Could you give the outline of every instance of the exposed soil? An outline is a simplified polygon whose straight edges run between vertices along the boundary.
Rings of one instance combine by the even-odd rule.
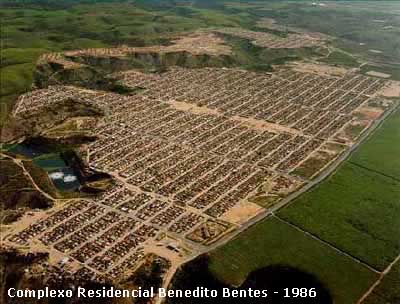
[[[239,223],[243,223],[247,221],[251,218],[252,218],[264,209],[258,205],[254,203],[246,201],[244,201],[237,204],[227,212],[220,218],[229,222],[239,224]]]
[[[293,69],[297,71],[302,72],[312,73],[324,76],[341,76],[345,75],[348,71],[347,69],[328,65],[321,64],[317,64],[301,62],[293,65],[292,64]]]
[[[1,171],[0,180],[0,208],[1,214],[0,219],[2,223],[7,224],[16,220],[26,212],[35,209],[46,209],[52,206],[52,201],[47,197],[37,190],[26,175],[22,168],[10,159],[1,159],[0,162]]]

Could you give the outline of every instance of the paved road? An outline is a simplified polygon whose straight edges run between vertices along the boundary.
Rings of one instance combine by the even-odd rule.
[[[370,127],[359,139],[356,143],[341,155],[321,174],[313,180],[307,183],[297,191],[291,194],[270,209],[263,211],[246,223],[237,229],[227,234],[212,245],[206,248],[202,248],[193,255],[188,257],[184,262],[185,263],[203,254],[214,250],[222,246],[257,223],[272,215],[277,211],[289,205],[296,198],[305,192],[317,185],[331,175],[343,161],[347,159],[370,135],[373,132],[378,128],[387,117],[397,109],[399,105],[396,105],[382,115],[382,117],[373,123]],[[50,195],[41,190],[27,171],[21,162],[7,155],[3,155],[3,156],[13,160],[17,165],[21,167],[26,175],[31,181],[34,187],[35,188],[48,198],[53,199]],[[173,277],[173,271],[168,277],[163,286],[168,286]],[[335,247],[339,251],[346,256],[346,253]]]
[[[298,190],[291,194],[274,206],[267,210],[264,210],[252,219],[237,229],[226,235],[208,248],[189,257],[186,260],[182,265],[196,258],[201,255],[214,250],[224,245],[254,225],[268,217],[273,215],[277,211],[287,206],[292,203],[294,199],[298,197],[305,192],[317,185],[335,172],[339,165],[344,161],[374,132],[380,127],[385,119],[399,108],[400,104],[397,104],[387,111],[369,127],[367,131],[362,134],[356,143],[335,160],[324,172]],[[167,288],[174,275],[170,275],[163,285]],[[354,258],[346,253],[330,244],[328,244],[343,254],[354,259]],[[372,267],[363,263],[364,266],[368,266],[372,271],[377,272],[377,270],[372,268]],[[356,260],[359,264],[362,261]]]
[[[274,206],[269,209],[262,212],[236,230],[222,238],[211,246],[206,249],[205,252],[213,250],[223,245],[241,233],[260,221],[293,202],[294,199],[298,197],[305,192],[317,185],[331,175],[343,161],[347,159],[370,135],[373,132],[377,129],[388,116],[396,110],[399,106],[397,106],[388,111],[378,120],[374,122],[371,126],[360,138],[356,144],[346,151],[339,157],[321,174],[316,178],[303,186],[303,187],[289,195],[284,199]]]

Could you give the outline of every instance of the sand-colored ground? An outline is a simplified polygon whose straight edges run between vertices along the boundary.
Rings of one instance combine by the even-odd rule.
[[[170,46],[166,47],[168,51],[175,51],[186,50],[192,53],[197,54],[222,55],[227,55],[231,54],[231,48],[225,44],[224,40],[213,33],[201,31],[189,35],[180,37],[172,41],[174,44]]]
[[[95,143],[87,150],[91,167],[108,173],[118,181],[115,188],[93,203],[96,214],[77,212],[81,217],[67,219],[64,224],[74,227],[74,231],[55,229],[49,226],[46,233],[52,229],[54,238],[48,242],[51,263],[58,263],[67,256],[79,259],[84,266],[101,275],[127,269],[126,260],[134,269],[137,265],[130,257],[136,258],[132,243],[124,234],[140,231],[140,246],[148,253],[156,254],[170,261],[173,268],[188,258],[204,250],[209,245],[272,206],[308,181],[293,176],[291,170],[303,165],[309,155],[341,130],[346,144],[352,140],[343,130],[351,121],[339,121],[338,127],[321,134],[321,140],[314,140],[322,129],[336,121],[336,115],[331,115],[319,125],[319,112],[314,116],[315,109],[310,107],[306,120],[315,130],[304,132],[305,128],[292,129],[293,123],[279,124],[257,119],[256,114],[252,118],[233,116],[244,112],[228,112],[225,108],[240,109],[254,92],[263,93],[263,85],[269,86],[265,93],[274,92],[281,89],[275,78],[290,77],[279,74],[275,76],[242,72],[232,69],[207,68],[206,73],[198,73],[198,69],[187,71],[181,67],[159,74],[145,74],[126,79],[134,88],[137,83],[144,83],[141,96],[119,96],[103,92],[87,93],[95,99],[105,98],[100,105],[107,104],[116,112],[97,130],[104,136],[101,143]],[[92,239],[103,239],[104,230],[124,225],[133,216],[148,226],[126,227],[120,237],[92,254],[80,255],[87,244],[93,247]],[[159,51],[185,46],[185,51],[209,39],[210,43],[202,46],[203,50],[218,51],[207,46],[218,44],[219,38],[213,35],[197,33],[183,38],[178,38],[173,46],[158,46]],[[346,70],[326,65],[298,63],[293,65],[298,71],[324,75],[345,75],[360,82],[353,73],[348,75]],[[373,89],[370,95],[355,103],[358,108],[366,102],[373,102],[353,120],[368,121],[383,111],[384,106],[379,98],[373,97],[377,90]],[[298,97],[300,85],[306,84],[313,87],[313,92],[324,92],[326,86],[312,85],[315,75],[297,75],[290,71],[297,79],[288,78],[288,96]],[[79,234],[91,224],[99,220],[107,212],[115,212],[121,219],[119,224],[107,219],[89,241]],[[115,49],[87,50],[80,54],[106,56],[129,55],[131,51],[150,49],[121,47]],[[184,113],[176,113],[171,107],[181,111],[214,116],[223,115],[214,122],[214,117],[186,127],[186,121],[197,121],[197,117]],[[30,111],[32,105],[41,106],[43,102],[52,103],[53,99],[35,97],[23,104],[23,111]],[[293,98],[272,105],[282,117],[272,120],[280,122],[290,115],[281,104],[289,105]],[[214,110],[216,93],[227,96],[228,107],[219,106]],[[301,146],[295,136],[277,136],[254,130],[303,135]],[[40,250],[40,234],[28,239],[34,249]],[[222,76],[239,85],[231,89],[217,80]],[[122,245],[127,246],[127,253],[122,257],[112,253]],[[250,103],[253,109],[260,107],[266,101],[259,98]],[[223,145],[229,150],[214,150],[221,155],[206,154],[212,149]],[[184,120],[171,120],[171,115],[187,114]],[[14,239],[21,244],[28,238],[16,234]],[[353,115],[354,108],[333,113]],[[182,149],[177,143],[188,142],[194,143]],[[227,199],[232,193],[238,197],[239,202],[235,205],[234,199]],[[317,161],[330,154],[320,152],[316,157]],[[337,101],[333,97],[327,104],[337,106]],[[245,136],[236,136],[239,125]],[[87,124],[84,119],[76,122],[79,127]],[[179,137],[185,130],[190,130],[188,137]],[[373,79],[367,83],[380,83],[384,80]],[[62,248],[65,240],[74,245]],[[175,71],[185,73],[183,77],[176,77]],[[295,108],[298,112],[304,106],[298,103]],[[157,133],[168,135],[168,142]],[[133,198],[139,198],[137,202],[145,206],[135,205]],[[52,253],[57,248],[66,254]],[[328,93],[335,93],[339,88],[332,88]],[[153,112],[147,117],[143,117],[144,112]],[[202,201],[197,199],[207,194],[206,199]],[[111,259],[113,264],[102,266]],[[225,132],[221,139],[219,135],[220,130]],[[144,135],[134,134],[138,129]],[[94,222],[84,222],[88,217]],[[180,202],[188,202],[188,208]],[[128,214],[126,206],[132,206]],[[320,101],[318,96],[312,104]],[[197,157],[188,156],[188,151]],[[69,239],[72,235],[80,238]],[[62,243],[58,247],[52,245]]]
[[[383,114],[384,110],[380,108],[372,107],[368,106],[364,106],[357,111],[357,113],[361,114],[362,116],[363,117],[368,120],[374,120],[378,118]]]
[[[166,46],[132,47],[124,46],[113,48],[98,48],[64,52],[65,57],[83,56],[102,57],[123,57],[135,53],[150,53],[148,52],[161,53],[176,52],[185,51],[196,55],[201,54],[207,54],[212,56],[227,55],[231,54],[231,48],[225,44],[224,40],[213,33],[204,31],[198,31],[193,33],[181,35],[180,37],[172,37],[171,43],[173,44]]]
[[[232,223],[239,224],[243,223],[247,221],[265,209],[256,204],[248,201],[242,201],[236,205],[227,212],[226,212],[221,219]]]
[[[372,49],[367,50],[372,53],[379,54],[383,53],[381,52],[383,51]]]
[[[311,63],[300,62],[296,62],[296,63],[289,65],[296,71],[310,73],[312,73],[324,76],[342,76],[349,72],[348,71],[348,70],[344,68],[331,66],[330,65]]]
[[[183,262],[185,257],[182,253],[176,252],[180,251],[178,245],[174,242],[169,242],[169,244],[178,250],[176,251],[171,248],[172,249],[169,249],[164,246],[159,246],[152,244],[150,244],[144,247],[144,252],[147,253],[155,254],[166,259],[170,261],[172,265],[178,265]]]
[[[78,63],[64,58],[62,53],[46,53],[41,56],[38,60],[39,64],[47,62],[51,62],[60,65],[65,70],[69,70],[78,69],[86,65],[79,63]]]
[[[391,81],[389,85],[384,88],[380,93],[382,96],[387,97],[400,97],[400,81]]]
[[[34,222],[37,222],[43,219],[49,215],[46,211],[40,211],[38,212],[28,212],[21,217],[18,221],[14,222],[11,228],[12,228],[12,232],[14,231],[18,231],[22,230],[27,227]],[[1,238],[6,238],[7,234],[1,234]],[[57,209],[51,209],[53,210],[51,211],[55,210]]]
[[[392,76],[389,74],[384,73],[380,72],[374,71],[369,71],[365,74],[372,76],[383,78],[389,78]]]
[[[342,152],[347,147],[339,144],[333,143],[328,142],[321,147],[319,151],[322,151],[327,153],[331,155],[336,155]]]
[[[285,132],[295,134],[301,134],[298,130],[281,125],[267,122],[251,118],[247,118],[236,116],[232,118],[237,121],[241,122],[250,127],[259,130],[263,131],[267,131],[279,133]],[[200,107],[196,105],[184,102],[180,102],[171,100],[167,102],[178,110],[186,111],[190,112],[194,114],[204,114],[219,115],[223,115],[218,110],[205,107]]]
[[[265,32],[254,31],[237,28],[228,27],[224,28],[215,29],[214,32],[219,33],[226,35],[231,35],[250,40],[251,43],[259,47],[275,49],[293,49],[307,47],[323,46],[325,42],[323,42],[318,35],[316,35],[305,33],[289,33],[284,37]]]
[[[247,118],[236,116],[234,116],[233,119],[244,123],[248,126],[258,130],[265,131],[267,131],[279,133],[285,132],[293,134],[301,134],[298,130],[278,124],[272,123],[267,122],[252,118]]]

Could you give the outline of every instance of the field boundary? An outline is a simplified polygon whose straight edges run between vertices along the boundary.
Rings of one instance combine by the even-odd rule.
[[[276,217],[275,212],[291,205],[297,197],[317,186],[323,181],[335,173],[341,164],[345,163],[352,154],[383,125],[387,118],[400,109],[400,103],[396,103],[378,119],[359,137],[358,142],[340,156],[333,162],[317,177],[296,191],[290,194],[280,202],[274,206],[261,212],[251,220],[238,229],[227,234],[211,246],[189,257],[178,266],[175,270],[179,270],[181,266],[200,256],[211,252],[215,250],[240,236],[244,232],[263,220],[265,220],[269,217]],[[382,273],[366,263],[337,248],[331,244],[319,238],[319,241],[362,265],[374,273],[380,274]],[[174,275],[171,275],[163,284],[164,287],[168,287]],[[312,236],[312,234],[306,231],[302,232]],[[157,301],[157,304],[162,303]]]
[[[365,299],[367,299],[370,294],[374,291],[376,287],[378,287],[384,278],[390,271],[395,264],[400,261],[400,253],[389,265],[380,275],[378,279],[368,290],[358,301],[357,304],[361,304],[363,303]]]
[[[295,224],[280,217],[274,213],[271,217],[275,218],[281,222],[299,231],[313,239],[327,246],[335,251],[340,254],[349,258],[367,268],[371,271],[377,274],[381,274],[382,272],[365,262],[352,255],[330,243],[322,239],[316,235],[308,231],[303,229]]]
[[[273,215],[277,211],[286,208],[296,201],[294,200],[304,193],[319,185],[324,180],[329,177],[337,171],[338,167],[346,161],[360,146],[364,142],[383,125],[383,123],[386,119],[400,108],[400,104],[398,103],[392,107],[370,126],[360,137],[357,143],[345,152],[333,162],[317,177],[296,191],[290,194],[280,202],[274,206],[261,212],[256,216],[238,229],[228,234],[227,234],[218,241],[202,252],[189,259],[190,260],[197,257],[202,254],[212,251],[222,246],[232,240],[251,227],[269,216]]]
[[[399,182],[400,182],[400,178],[398,178],[394,176],[389,175],[374,169],[372,169],[368,167],[362,165],[356,162],[350,161],[349,160],[349,164],[351,164],[362,169],[382,176],[393,180]]]

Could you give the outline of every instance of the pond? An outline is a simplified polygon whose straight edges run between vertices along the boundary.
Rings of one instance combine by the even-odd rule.
[[[72,165],[72,160],[66,158],[67,153],[62,153],[48,145],[32,142],[27,143],[25,142],[8,147],[9,152],[20,155],[32,159],[33,163],[47,172],[50,179],[53,183],[55,187],[61,191],[65,191],[67,192],[80,190],[81,182],[79,177],[79,173]]]
[[[32,143],[23,143],[12,145],[8,147],[6,147],[9,152],[16,154],[22,155],[28,158],[34,158],[51,152],[51,148],[50,150],[49,147],[31,142]]]

